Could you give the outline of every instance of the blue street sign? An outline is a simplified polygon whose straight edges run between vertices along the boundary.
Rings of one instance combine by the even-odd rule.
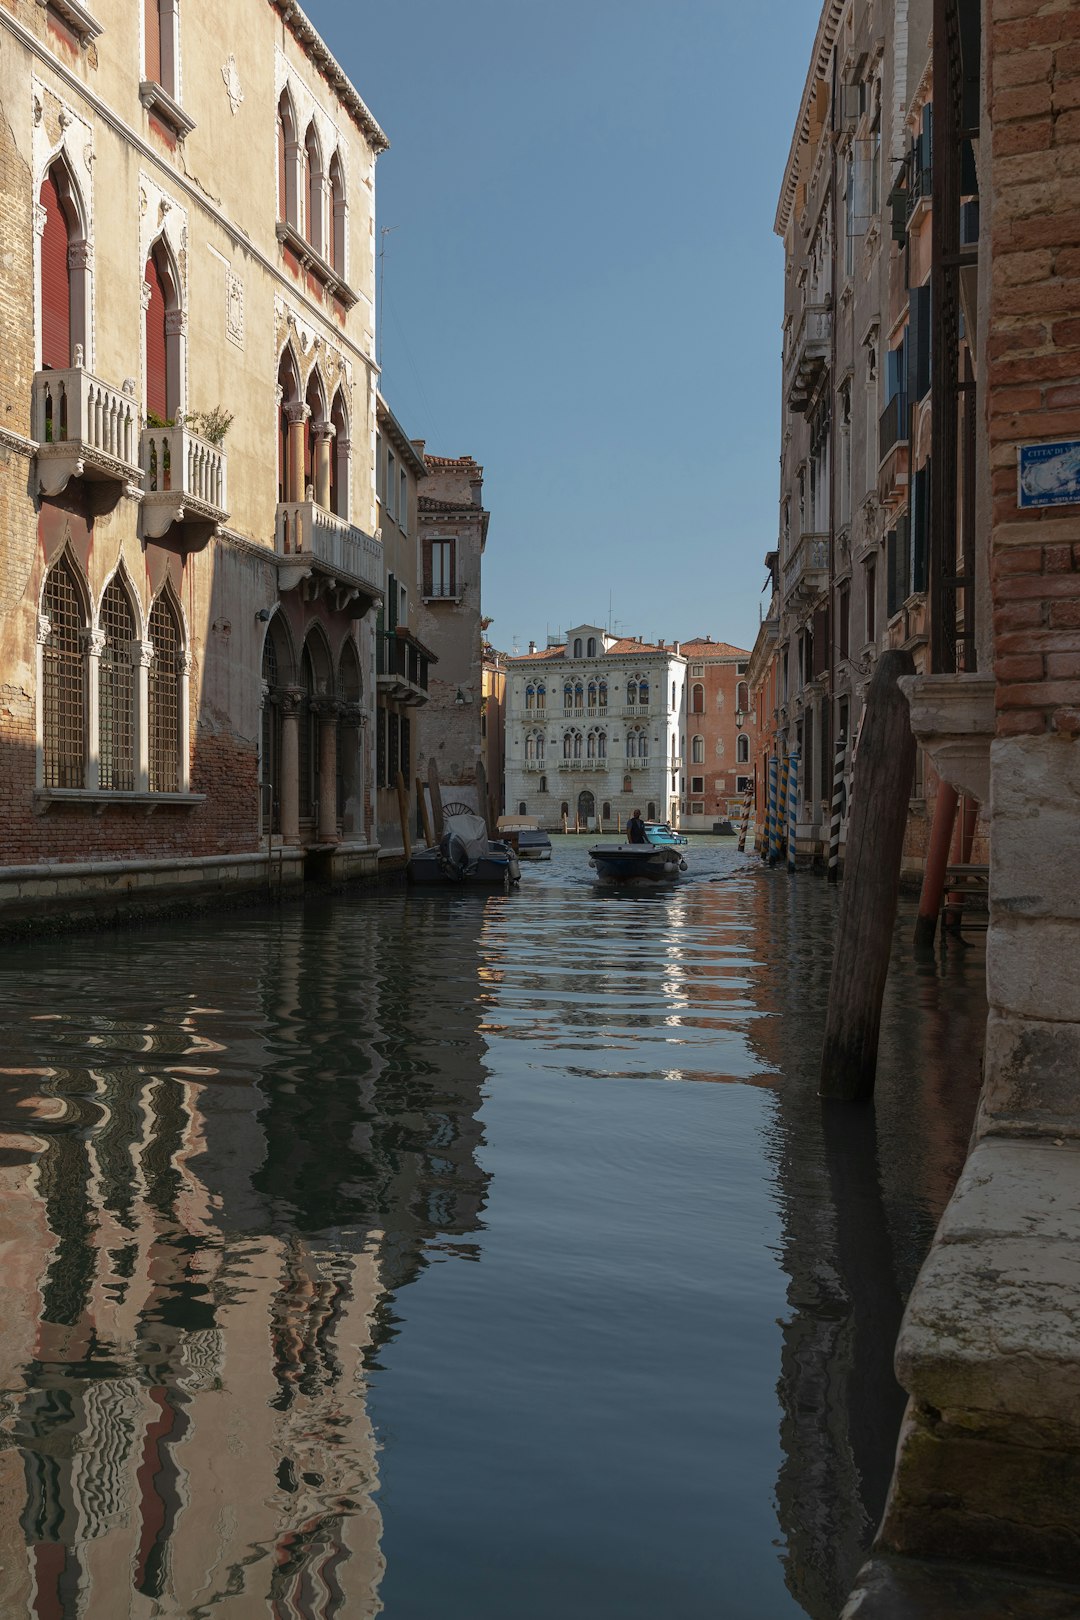
[[[1080,503],[1080,439],[1059,442],[1023,445],[1018,446],[1018,507],[1024,509],[1064,504]]]

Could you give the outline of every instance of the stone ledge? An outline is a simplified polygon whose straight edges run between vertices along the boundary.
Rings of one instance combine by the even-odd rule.
[[[977,1566],[877,1556],[863,1566],[840,1620],[1075,1620],[1080,1611],[1080,1588],[1028,1577],[1003,1575]]]
[[[1015,1137],[1080,1138],[1080,1119],[1077,1115],[1077,1078],[1080,1073],[1080,1028],[1076,1025],[1010,1017],[991,1011],[986,1030],[984,1087],[979,1107],[978,1134],[1007,1133]]]
[[[915,1400],[969,1429],[1003,1423],[1062,1425],[1066,1445],[1075,1443],[1080,1400],[1080,1144],[985,1137],[972,1152],[911,1297],[897,1343],[897,1377]]]

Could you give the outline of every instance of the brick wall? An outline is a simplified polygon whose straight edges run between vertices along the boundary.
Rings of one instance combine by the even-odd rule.
[[[992,134],[992,288],[986,398],[993,473],[993,537],[992,576],[998,735],[1080,734],[1080,506],[1057,506],[1021,513],[1017,507],[1016,444],[1080,437],[1080,9],[1073,0],[992,0],[989,87]]]

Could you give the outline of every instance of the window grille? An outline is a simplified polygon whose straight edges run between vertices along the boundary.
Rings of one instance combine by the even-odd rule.
[[[166,600],[160,595],[153,605],[149,623],[149,636],[153,649],[148,675],[149,709],[149,786],[151,792],[177,792],[179,788],[179,766],[180,666],[181,644],[176,617]]]
[[[105,638],[99,664],[99,779],[101,788],[116,791],[132,791],[135,786],[135,672],[131,656],[131,644],[135,638],[135,624],[129,601],[119,582],[114,579],[107,588],[102,601],[100,623]]]
[[[82,641],[83,617],[79,595],[69,566],[63,560],[50,571],[44,588],[43,610],[52,628],[43,649],[43,778],[45,787],[80,788],[85,785],[86,747],[86,675]]]

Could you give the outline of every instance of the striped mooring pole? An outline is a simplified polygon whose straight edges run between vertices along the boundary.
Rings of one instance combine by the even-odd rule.
[[[766,833],[767,835],[765,854],[770,865],[774,865],[778,858],[778,834],[777,830],[779,762],[777,756],[770,756],[769,763],[768,810]]]
[[[800,756],[797,752],[789,755],[787,788],[788,804],[787,867],[790,874],[796,871],[796,840],[798,801],[798,783]]]
[[[752,785],[745,794],[741,824],[737,848],[739,853],[744,853],[746,844],[754,797],[754,790]]]
[[[828,881],[837,882],[839,874],[839,851],[842,814],[846,740],[845,734],[842,730],[837,738],[834,756],[834,772],[832,794],[829,850],[828,863]]]
[[[777,862],[786,853],[788,814],[788,790],[789,756],[785,756],[779,763],[778,782],[778,808],[775,841],[776,858]]]

